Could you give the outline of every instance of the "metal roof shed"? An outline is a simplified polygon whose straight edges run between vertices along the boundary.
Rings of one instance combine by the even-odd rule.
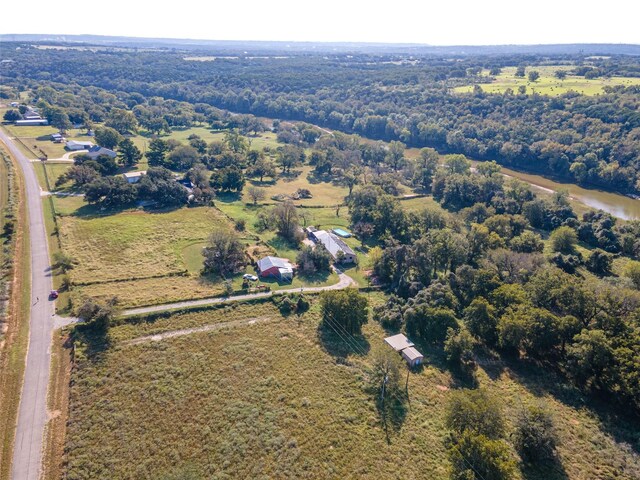
[[[398,335],[391,336],[384,339],[385,343],[395,350],[395,351],[399,352],[409,347],[413,347],[414,343],[409,340],[404,334],[396,334]]]
[[[410,367],[413,367],[421,364],[424,357],[419,351],[412,346],[404,349],[401,353],[403,358],[406,360]]]

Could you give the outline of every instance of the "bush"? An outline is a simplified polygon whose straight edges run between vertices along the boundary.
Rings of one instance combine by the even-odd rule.
[[[473,350],[476,341],[466,328],[461,328],[458,332],[450,327],[447,332],[447,336],[445,341],[444,348],[448,362],[460,369],[466,371],[472,370],[475,365]]]
[[[529,461],[538,461],[553,458],[557,440],[552,418],[551,414],[543,408],[539,406],[530,406],[522,409],[518,414],[516,421],[516,429],[514,435],[514,445],[524,460]]]
[[[451,465],[451,478],[457,480],[474,480],[478,479],[489,480],[502,480],[515,478],[516,466],[509,452],[508,446],[501,440],[493,440],[483,435],[476,435],[469,432],[462,435],[460,439],[451,445],[448,454]]]
[[[504,435],[505,427],[504,421],[500,406],[495,398],[482,389],[472,390],[463,390],[453,391],[446,411],[446,426],[458,436],[468,432],[494,439],[500,438]]]

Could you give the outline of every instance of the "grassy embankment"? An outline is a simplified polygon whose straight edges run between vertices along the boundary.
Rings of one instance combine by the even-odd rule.
[[[15,163],[9,164],[2,159],[0,170],[0,179],[7,183],[12,177],[14,184],[12,189],[8,189],[8,184],[4,184],[0,190],[4,193],[0,198],[2,203],[0,211],[4,212],[9,202],[14,201],[16,206],[15,212],[17,221],[13,245],[7,245],[3,237],[3,263],[7,255],[13,258],[12,267],[3,273],[12,287],[6,296],[8,305],[4,318],[4,330],[1,341],[0,354],[0,424],[0,480],[9,479],[13,446],[26,354],[28,346],[30,299],[30,268],[29,229],[27,219],[26,205],[21,194],[23,190],[22,178]],[[0,149],[0,155],[8,157],[4,150]],[[15,174],[11,177],[8,173],[10,167]],[[9,247],[5,252],[4,247]]]
[[[602,87],[622,85],[627,86],[640,85],[640,78],[632,77],[618,77],[586,79],[582,76],[569,75],[563,80],[556,78],[554,73],[558,70],[569,71],[575,67],[569,66],[532,66],[525,69],[525,77],[515,77],[516,67],[504,67],[502,71],[492,82],[479,84],[486,93],[504,93],[506,89],[511,88],[516,94],[519,86],[525,86],[528,94],[537,93],[543,95],[558,96],[571,91],[591,96],[605,93]],[[458,93],[468,93],[473,91],[474,85],[455,87],[454,91]],[[532,70],[540,72],[540,78],[534,82],[529,81],[527,75]],[[483,70],[482,77],[490,77],[488,70]]]
[[[347,350],[341,340],[320,331],[317,305],[301,317],[282,317],[271,303],[233,306],[160,318],[152,322],[114,326],[109,333],[109,343],[81,344],[72,378],[66,472],[68,479],[152,476],[159,478],[205,477],[236,478],[387,478],[412,477],[447,478],[444,411],[450,391],[463,385],[447,370],[440,350],[428,345],[419,345],[427,360],[425,368],[408,376],[410,401],[404,414],[384,428],[372,394],[366,390],[372,349],[381,346],[385,332],[373,321],[366,325],[357,350]],[[637,444],[629,443],[634,437],[634,425],[621,422],[604,405],[594,405],[550,372],[498,360],[481,358],[478,383],[500,398],[511,430],[513,417],[522,405],[543,401],[552,412],[559,436],[559,461],[539,469],[524,466],[520,478],[547,479],[637,478],[640,473],[640,459]],[[257,317],[270,318],[270,322],[128,346],[127,340],[172,329]]]

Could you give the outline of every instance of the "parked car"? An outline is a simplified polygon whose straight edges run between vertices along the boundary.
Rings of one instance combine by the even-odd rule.
[[[57,299],[59,296],[59,294],[57,290],[51,290],[50,295],[49,293],[49,298],[53,300],[53,299]]]
[[[252,281],[258,281],[258,277],[254,275],[250,274],[245,274],[243,275],[243,279],[244,279]]]

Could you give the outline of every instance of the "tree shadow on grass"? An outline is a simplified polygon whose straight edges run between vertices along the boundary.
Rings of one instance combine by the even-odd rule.
[[[615,442],[628,444],[636,453],[640,453],[640,417],[629,410],[623,410],[620,406],[615,404],[607,394],[586,394],[550,368],[546,368],[532,361],[505,359],[504,361],[506,366],[515,380],[526,388],[533,396],[540,397],[550,395],[560,402],[576,410],[587,409],[599,420],[601,429],[614,438]]]
[[[391,433],[396,433],[400,431],[406,419],[409,408],[409,403],[405,392],[401,391],[397,391],[390,395],[383,401],[380,395],[376,395],[376,408],[380,417],[380,421],[382,426],[385,431],[387,443],[391,445],[392,441]]]
[[[92,324],[88,323],[89,324],[79,324],[75,326],[72,336],[77,347],[81,345],[84,347],[83,352],[89,360],[95,363],[102,361],[103,354],[111,347],[111,341],[108,334],[108,330],[94,328]]]
[[[547,459],[539,461],[538,464],[532,463],[527,463],[523,462],[520,466],[521,471],[524,479],[529,480],[568,480],[569,477],[559,457],[557,455],[551,459]]]
[[[241,199],[241,193],[239,192],[218,192],[214,201],[218,201],[222,203],[233,203]]]
[[[249,183],[254,186],[259,187],[270,187],[276,185],[277,181],[275,178],[271,178],[268,180],[264,180],[264,178],[261,182],[259,179],[253,179],[249,180]]]
[[[350,355],[354,355],[363,356],[367,355],[370,349],[370,342],[361,334],[348,334],[335,323],[327,324],[321,322],[318,327],[317,332],[318,338],[323,348],[327,353],[335,358],[338,363],[349,364],[347,358]]]

